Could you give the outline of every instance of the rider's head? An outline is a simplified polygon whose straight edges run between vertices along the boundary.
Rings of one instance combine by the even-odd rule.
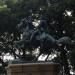
[[[40,20],[40,23],[38,28],[42,30],[46,29],[47,25],[46,20]]]

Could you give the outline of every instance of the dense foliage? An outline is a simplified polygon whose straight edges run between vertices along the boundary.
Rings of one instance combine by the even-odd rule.
[[[75,0],[67,0],[69,1],[65,0],[1,0],[0,3],[0,58],[1,56],[0,62],[4,65],[6,66],[6,64],[4,63],[1,62],[3,62],[2,60],[2,56],[6,54],[7,53],[9,53],[15,57],[15,60],[18,56],[19,57],[21,49],[19,52],[19,54],[16,54],[16,50],[13,45],[14,41],[20,40],[21,38],[20,36],[21,34],[22,33],[17,30],[17,25],[20,23],[21,19],[30,17],[32,18],[32,22],[37,21],[41,19],[43,19],[47,21],[46,32],[58,40],[60,38],[66,36],[70,38],[74,41],[75,39],[75,3],[74,5],[75,1]],[[75,55],[75,50],[74,48],[72,49],[73,48],[68,48],[67,52],[66,52],[68,57],[71,57],[69,58],[71,59],[67,58],[68,59],[69,59],[71,66],[72,64],[74,69],[75,65],[74,67],[75,63],[74,57]],[[63,62],[66,61],[66,57],[65,59],[64,56],[62,53],[61,57],[62,55],[61,59],[64,59]],[[30,50],[34,50],[34,48],[30,48],[27,50],[29,50],[31,55],[32,51]],[[29,59],[28,55],[27,58]],[[62,51],[63,47],[61,50]]]

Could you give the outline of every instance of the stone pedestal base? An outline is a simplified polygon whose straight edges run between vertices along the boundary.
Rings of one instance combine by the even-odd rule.
[[[43,63],[32,63],[18,64],[10,64],[7,68],[7,75],[58,75],[59,70],[58,67],[60,65],[53,63],[45,62]]]

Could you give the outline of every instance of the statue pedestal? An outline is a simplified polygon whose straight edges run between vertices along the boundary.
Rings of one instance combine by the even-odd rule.
[[[7,75],[58,75],[59,70],[58,66],[59,68],[59,64],[47,62],[42,62],[40,63],[32,63],[18,64],[12,64],[8,65],[7,70]]]

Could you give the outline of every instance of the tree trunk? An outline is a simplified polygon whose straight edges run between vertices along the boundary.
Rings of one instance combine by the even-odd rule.
[[[62,51],[61,49],[60,59],[61,63],[60,61],[61,66],[65,67],[64,68],[64,73],[67,75],[71,75],[70,72],[68,60],[67,53],[67,51],[63,49]]]

